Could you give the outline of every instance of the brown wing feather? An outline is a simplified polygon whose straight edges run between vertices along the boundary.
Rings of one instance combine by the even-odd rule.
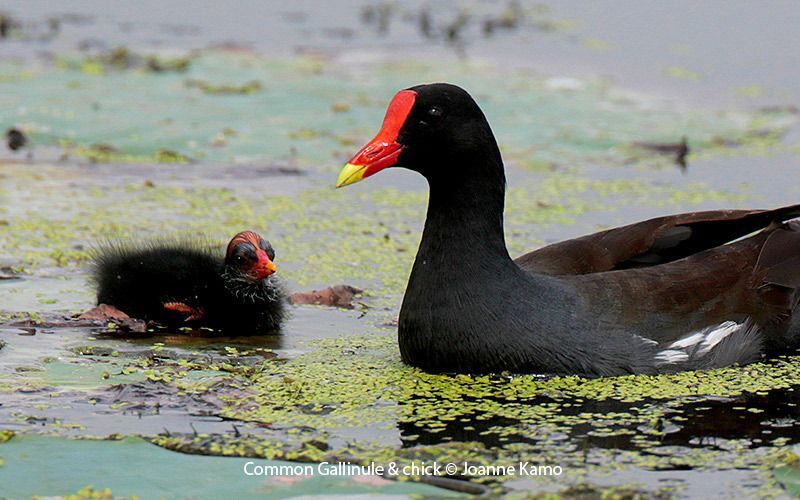
[[[687,258],[661,265],[601,273],[590,273],[564,277],[583,291],[591,310],[594,322],[616,325],[658,342],[671,342],[695,330],[730,320],[737,321],[746,317],[758,306],[752,304],[754,296],[750,290],[751,276],[761,247],[768,235],[760,234],[733,244],[695,254]]]
[[[797,305],[800,286],[800,223],[791,222],[786,224],[774,224],[770,233],[760,250],[751,278],[750,287],[756,294],[758,308],[753,315],[773,325],[783,323],[790,319]],[[781,337],[767,339],[772,343],[783,344]]]
[[[772,223],[755,235],[721,246],[713,248],[661,265],[598,273],[563,276],[583,291],[592,312],[593,321],[600,323],[608,322],[636,332],[640,335],[659,342],[671,342],[690,332],[727,321],[740,321],[751,317],[764,337],[766,350],[778,350],[794,343],[800,332],[800,320],[791,319],[797,306],[800,287],[800,223]]]
[[[771,234],[762,247],[756,266],[756,272],[762,271],[764,273],[763,280],[764,284],[776,285],[788,288],[800,288],[800,222],[790,222],[778,228]]]
[[[800,216],[800,205],[793,205],[772,210],[726,210],[695,212],[657,218],[593,234],[547,246],[519,257],[515,262],[522,268],[528,271],[553,275],[576,275],[639,267],[646,267],[671,262],[727,243],[767,227],[773,222],[781,222]]]

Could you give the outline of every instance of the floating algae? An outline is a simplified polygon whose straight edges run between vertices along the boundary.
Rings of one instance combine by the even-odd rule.
[[[30,67],[3,62],[0,80],[0,121],[28,133],[37,156],[50,147],[72,156],[63,162],[0,163],[3,176],[0,242],[20,278],[0,283],[4,321],[30,320],[0,333],[7,344],[0,379],[4,425],[22,433],[35,429],[63,436],[122,432],[142,435],[167,448],[196,453],[310,461],[348,459],[358,463],[433,460],[492,465],[524,460],[563,467],[562,477],[461,477],[490,482],[493,487],[561,491],[569,485],[629,483],[631,471],[738,470],[770,492],[776,492],[770,469],[784,463],[786,446],[796,443],[798,361],[792,357],[741,368],[650,377],[621,377],[595,380],[506,375],[478,377],[425,374],[400,363],[393,326],[419,237],[427,197],[420,179],[380,186],[358,187],[345,196],[329,186],[339,166],[375,130],[398,83],[453,79],[476,93],[502,145],[510,179],[505,219],[510,249],[515,256],[550,241],[588,232],[639,216],[723,206],[751,205],[758,192],[704,175],[704,162],[735,154],[771,155],[796,115],[790,111],[709,113],[701,110],[672,109],[619,92],[602,81],[545,78],[520,72],[499,76],[471,65],[372,65],[359,74],[311,57],[292,62],[210,51],[193,58],[185,73],[111,70],[88,74],[75,67]],[[246,227],[265,232],[280,251],[279,269],[296,290],[348,283],[366,290],[352,313],[296,309],[285,338],[252,345],[226,339],[231,350],[181,334],[138,339],[110,337],[102,330],[48,328],[52,317],[85,310],[94,302],[86,274],[91,244],[106,237],[146,239],[164,234],[204,234],[222,246],[229,235]],[[675,141],[686,135],[691,144],[689,177],[670,177],[672,166],[632,151],[631,144]],[[258,92],[210,94],[183,84],[188,79],[209,82],[262,82]],[[302,168],[304,176],[263,175],[263,168]],[[95,492],[109,487],[116,494],[144,494],[97,483]],[[661,491],[657,474],[644,491]],[[72,493],[90,483],[72,484]]]

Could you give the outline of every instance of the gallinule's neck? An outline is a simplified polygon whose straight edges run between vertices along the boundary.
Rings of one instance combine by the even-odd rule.
[[[499,151],[492,139],[491,146],[469,155],[451,157],[447,160],[453,168],[459,171],[461,175],[438,175],[434,173],[428,175],[430,192],[426,223],[417,256],[418,263],[425,262],[436,266],[429,272],[446,272],[450,275],[464,271],[474,278],[480,269],[496,271],[498,266],[513,266],[507,250],[504,236],[503,219],[505,191],[505,173]]]
[[[419,169],[429,181],[430,195],[425,228],[400,311],[398,337],[401,354],[405,362],[433,371],[451,371],[486,372],[502,366],[498,361],[522,364],[532,343],[541,351],[553,350],[555,340],[546,338],[523,339],[514,318],[525,317],[526,328],[549,330],[544,323],[563,322],[562,315],[531,316],[530,312],[544,310],[552,304],[563,304],[567,310],[574,302],[574,296],[549,277],[525,273],[510,259],[505,243],[503,225],[505,178],[502,162],[494,138],[490,135],[468,154],[451,156],[447,164],[443,158],[428,167],[421,164]]]

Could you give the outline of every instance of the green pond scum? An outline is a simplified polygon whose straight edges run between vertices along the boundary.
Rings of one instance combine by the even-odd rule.
[[[797,118],[794,110],[713,111],[682,108],[623,92],[606,81],[547,77],[521,70],[501,75],[475,63],[368,64],[346,69],[319,55],[287,60],[261,57],[246,51],[207,50],[176,57],[136,53],[122,46],[96,56],[61,55],[52,63],[0,61],[0,125],[21,127],[33,142],[33,159],[0,158],[0,267],[11,279],[0,280],[0,397],[0,478],[34,445],[68,455],[84,445],[91,449],[95,473],[122,452],[154,471],[163,463],[146,463],[154,453],[171,467],[191,467],[207,459],[208,477],[242,457],[303,462],[399,463],[444,462],[482,466],[529,463],[562,467],[559,476],[469,475],[461,466],[453,477],[477,483],[484,492],[538,490],[537,498],[605,498],[668,497],[681,492],[682,484],[631,484],[632,471],[725,471],[740,474],[752,495],[796,494],[800,482],[792,427],[800,399],[800,358],[791,356],[743,367],[668,375],[587,379],[576,377],[431,375],[403,365],[396,347],[396,317],[419,240],[427,196],[421,180],[398,187],[355,188],[346,194],[331,189],[336,171],[357,147],[376,132],[387,102],[397,89],[424,81],[450,80],[470,89],[486,112],[502,147],[510,178],[505,222],[511,254],[518,255],[555,240],[615,225],[634,210],[645,215],[772,202],[746,183],[721,183],[701,170],[722,158],[798,154],[782,137]],[[200,236],[221,248],[235,232],[253,227],[276,247],[278,271],[295,291],[346,283],[365,290],[353,312],[293,307],[290,329],[316,322],[320,337],[290,341],[234,339],[223,343],[181,334],[125,334],[112,327],[74,326],[62,319],[94,305],[88,271],[93,248],[104,240]],[[123,479],[104,485],[83,474],[63,490],[50,487],[65,476],[56,474],[49,484],[21,483],[20,491],[80,498],[150,497],[146,484],[138,491]],[[391,485],[313,484],[336,491],[442,495],[446,490],[402,481]],[[681,178],[672,156],[643,151],[639,143],[677,143],[688,136],[690,174]],[[678,66],[664,69],[669,77],[694,81],[703,75]],[[586,40],[595,52],[615,49],[601,39]],[[231,484],[248,495],[250,486],[237,477]],[[167,450],[215,457],[192,457]],[[176,488],[192,485],[171,479]]]

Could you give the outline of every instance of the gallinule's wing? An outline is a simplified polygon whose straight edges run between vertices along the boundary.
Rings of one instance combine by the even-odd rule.
[[[517,265],[528,271],[551,275],[575,275],[657,265],[680,259],[730,242],[767,227],[773,222],[788,220],[800,216],[800,205],[794,205],[771,210],[722,210],[694,212],[655,218],[549,245],[516,258]]]

